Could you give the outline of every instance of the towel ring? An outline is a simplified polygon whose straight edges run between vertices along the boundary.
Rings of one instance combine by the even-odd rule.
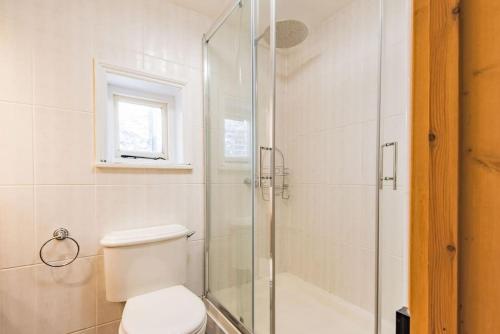
[[[39,252],[39,256],[41,260],[44,264],[48,266],[57,268],[66,266],[74,262],[77,258],[79,254],[80,248],[80,247],[77,241],[73,238],[69,236],[69,232],[67,229],[63,228],[57,228],[53,233],[53,237],[45,242],[41,247]],[[70,261],[63,264],[57,265],[51,264],[46,261],[43,257],[43,248],[52,241],[56,240],[59,241],[66,240],[64,239],[69,239],[73,241],[75,244],[77,248],[77,250],[76,254]]]

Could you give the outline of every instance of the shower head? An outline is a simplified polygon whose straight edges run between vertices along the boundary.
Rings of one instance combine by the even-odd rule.
[[[283,21],[278,21],[276,24],[276,47],[282,49],[287,49],[296,46],[301,43],[308,37],[309,31],[307,27],[303,22],[295,20],[285,20]],[[270,28],[268,27],[262,36],[269,45],[270,39]]]

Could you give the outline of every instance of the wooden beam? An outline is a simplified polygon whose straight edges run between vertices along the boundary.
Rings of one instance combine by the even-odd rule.
[[[486,333],[500,333],[500,317],[497,313],[500,296],[500,0],[462,0],[461,45],[461,64],[462,78],[461,111],[462,115],[461,128],[462,133],[461,156],[460,240],[461,244],[460,263],[460,314],[461,333],[467,334]]]
[[[411,192],[410,259],[410,296],[411,330],[413,334],[442,333],[457,333],[457,261],[458,211],[459,94],[459,10],[455,0],[414,0],[413,59],[413,86]]]

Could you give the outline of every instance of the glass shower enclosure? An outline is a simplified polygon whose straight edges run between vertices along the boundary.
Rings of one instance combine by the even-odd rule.
[[[382,308],[379,204],[382,191],[396,189],[397,142],[381,143],[380,129],[382,5],[381,0],[242,0],[234,2],[203,37],[204,69],[206,176],[206,297],[244,333],[270,334],[337,333],[393,333],[393,308]]]

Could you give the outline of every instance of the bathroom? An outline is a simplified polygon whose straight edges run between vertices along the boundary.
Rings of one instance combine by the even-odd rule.
[[[409,320],[406,311],[410,304],[410,171],[412,91],[412,0],[115,0],[0,0],[0,153],[3,158],[0,167],[0,334],[223,333],[290,334],[317,333],[362,334],[395,332],[397,324]],[[178,295],[158,296],[180,285]]]

